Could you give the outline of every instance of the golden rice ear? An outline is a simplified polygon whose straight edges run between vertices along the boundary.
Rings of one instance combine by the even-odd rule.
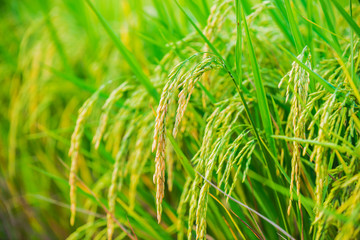
[[[69,155],[71,158],[71,165],[69,177],[70,193],[71,215],[70,224],[74,226],[76,211],[76,175],[78,162],[80,153],[81,143],[82,138],[84,130],[84,126],[88,116],[90,115],[94,105],[98,98],[99,94],[103,87],[101,87],[98,91],[93,94],[83,105],[79,110],[79,112],[74,131],[71,137],[71,143],[69,151]]]
[[[157,216],[158,222],[162,221],[161,220],[161,214],[162,210],[161,206],[162,200],[164,196],[165,180],[165,166],[166,144],[166,129],[165,124],[170,98],[174,91],[177,87],[182,77],[181,72],[183,63],[177,65],[169,75],[169,80],[166,84],[163,90],[158,108],[157,107],[152,149],[153,153],[156,149],[155,166],[155,172],[153,178],[155,184],[157,189],[156,194]]]
[[[157,215],[158,222],[162,221],[161,220],[162,207],[161,206],[164,195],[165,183],[165,172],[166,142],[166,117],[167,117],[170,99],[179,86],[183,87],[179,94],[178,106],[176,116],[173,132],[173,135],[176,136],[180,123],[183,117],[196,83],[204,73],[216,69],[223,67],[218,61],[217,58],[211,57],[204,59],[190,71],[184,71],[183,66],[190,60],[185,60],[184,62],[179,64],[173,69],[169,75],[169,80],[164,86],[159,105],[156,112],[156,116],[152,149],[153,153],[156,149],[155,166],[155,172],[153,178],[153,180],[157,187],[156,195]]]
[[[218,61],[216,58],[210,57],[212,58],[207,58],[203,59],[201,63],[196,66],[191,72],[189,72],[187,76],[181,84],[183,87],[178,96],[179,100],[178,101],[178,106],[176,115],[175,124],[173,130],[173,136],[176,137],[179,127],[181,121],[183,117],[190,99],[192,93],[194,89],[196,83],[205,73],[215,69],[218,69],[222,67],[222,66]]]
[[[307,106],[309,95],[309,91],[310,79],[309,74],[296,62],[292,62],[292,68],[281,80],[279,84],[279,88],[282,85],[286,78],[288,79],[287,84],[286,97],[286,101],[288,101],[290,96],[290,85],[293,89],[291,91],[293,95],[291,101],[291,107],[289,116],[287,122],[286,130],[289,135],[292,135],[296,138],[305,138],[305,133],[306,127],[305,125],[308,119],[304,114],[304,110]],[[291,173],[289,206],[288,207],[287,214],[290,215],[292,205],[294,184],[296,183],[296,187],[297,189],[296,193],[299,200],[299,207],[301,207],[300,196],[300,189],[301,185],[300,183],[301,163],[300,159],[301,155],[300,144],[295,141],[293,143],[291,164],[292,168]],[[297,58],[301,61],[305,61],[307,66],[311,69],[311,65],[310,60],[311,55],[307,52],[309,51],[307,47],[305,47],[302,52]],[[309,56],[305,59],[303,58],[305,55]],[[299,121],[300,118],[303,121]]]
[[[110,112],[112,109],[114,105],[123,95],[127,90],[131,89],[127,82],[124,82],[114,90],[111,93],[109,97],[104,104],[102,108],[102,113],[100,117],[100,121],[95,134],[92,141],[96,150],[99,148],[100,142],[104,134],[107,125]]]

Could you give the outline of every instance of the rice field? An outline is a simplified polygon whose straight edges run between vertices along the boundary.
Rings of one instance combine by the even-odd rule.
[[[2,0],[0,7],[0,239],[238,239],[360,240],[360,2],[351,0],[272,0],[268,1],[232,0],[125,0],[121,1],[79,0]]]

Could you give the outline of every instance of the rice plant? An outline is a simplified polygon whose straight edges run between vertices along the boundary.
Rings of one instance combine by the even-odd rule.
[[[1,175],[0,239],[317,239],[360,239],[360,80],[360,5],[358,1],[322,0],[285,0],[257,1],[237,0],[167,1],[153,0],[125,1],[16,0],[3,2],[1,9],[0,71],[1,91],[0,165]]]

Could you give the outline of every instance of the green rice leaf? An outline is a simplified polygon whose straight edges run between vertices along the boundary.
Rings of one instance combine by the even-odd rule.
[[[108,23],[105,19],[90,0],[86,0],[89,6],[93,11],[96,15],[109,36],[112,40],[124,58],[131,68],[133,72],[137,77],[137,78],[140,82],[146,89],[149,93],[156,101],[160,101],[160,97],[158,93],[154,87],[149,79],[143,71],[140,65],[137,61],[133,54],[128,50],[121,40],[112,29]]]

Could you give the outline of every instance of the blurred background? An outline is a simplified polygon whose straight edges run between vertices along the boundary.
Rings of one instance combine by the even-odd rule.
[[[123,79],[131,78],[132,74],[113,42],[86,1],[58,0],[0,0],[0,7],[0,153],[0,239],[63,239],[86,222],[87,217],[96,214],[91,212],[80,213],[75,225],[71,227],[69,223],[70,216],[69,203],[68,168],[71,159],[67,156],[70,145],[70,138],[75,125],[78,110],[86,99],[102,84],[110,80],[119,82]],[[135,56],[146,74],[150,74],[155,65],[160,61],[169,48],[167,43],[176,41],[184,37],[188,32],[188,26],[173,1],[149,0],[111,0],[107,1],[93,0],[94,5],[111,26],[115,33],[120,35],[124,44]],[[206,1],[198,3],[191,1],[183,1],[184,6],[191,8],[203,24],[209,12]],[[95,174],[85,167],[80,171],[80,175],[90,186],[97,180]],[[91,169],[102,168],[103,157],[93,152]],[[109,164],[105,167],[111,168]]]

